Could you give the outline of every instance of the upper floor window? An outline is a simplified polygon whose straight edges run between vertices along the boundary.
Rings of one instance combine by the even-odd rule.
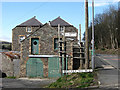
[[[64,28],[62,26],[61,28],[60,26],[60,30],[62,33]]]
[[[26,32],[32,32],[32,27],[26,27]]]
[[[24,35],[20,35],[19,38],[19,42],[20,42],[25,39],[25,36]]]
[[[58,49],[58,38],[54,38],[54,50]]]
[[[62,36],[64,33],[64,27],[60,27],[60,32]]]
[[[57,42],[59,41],[58,38],[54,38],[54,50],[58,50],[59,43]],[[62,40],[62,38],[59,39]]]

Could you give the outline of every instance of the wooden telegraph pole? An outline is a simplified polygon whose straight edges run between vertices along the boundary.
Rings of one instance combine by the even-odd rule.
[[[88,69],[89,65],[89,51],[88,38],[88,0],[85,0],[85,69]]]
[[[92,0],[92,68],[94,71],[94,0]]]
[[[79,24],[79,35],[80,47],[82,47],[81,42],[81,24]],[[80,53],[80,70],[81,68],[82,70],[83,66],[82,54]],[[82,51],[82,49],[80,49],[80,52],[83,52]]]

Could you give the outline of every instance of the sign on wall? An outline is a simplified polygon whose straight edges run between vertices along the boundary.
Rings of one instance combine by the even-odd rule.
[[[67,37],[76,37],[77,35],[77,33],[73,32],[66,32],[65,35]]]

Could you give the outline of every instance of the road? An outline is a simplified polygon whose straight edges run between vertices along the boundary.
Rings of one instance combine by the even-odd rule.
[[[120,80],[119,79],[120,75],[120,71],[119,58],[117,55],[111,55],[97,54],[95,57],[95,64],[96,68],[99,68],[98,73],[98,80],[100,81],[100,85],[104,87],[104,86],[109,87],[120,87],[117,85],[120,85]]]
[[[2,88],[42,88],[45,86],[50,84],[51,83],[56,81],[56,79],[30,79],[26,78],[14,79],[3,78],[2,81]],[[3,90],[4,90],[5,89],[3,89]],[[31,90],[32,89],[30,89],[30,90]]]

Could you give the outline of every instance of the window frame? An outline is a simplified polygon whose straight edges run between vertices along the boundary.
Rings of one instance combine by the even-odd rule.
[[[32,32],[32,27],[29,26],[29,27],[26,27],[26,32],[30,32],[28,33]],[[28,28],[30,28],[31,31],[28,31]]]
[[[25,35],[19,35],[18,42],[19,40],[19,43],[26,38],[25,37]],[[24,39],[20,40],[21,38],[20,39],[21,36],[24,37]]]
[[[55,50],[55,51],[59,49],[59,45],[58,42],[59,38],[58,37],[54,37],[53,40],[53,50]],[[55,39],[57,39],[57,44],[58,44],[56,49],[55,47]],[[62,40],[62,37],[60,37],[60,40]]]
[[[56,44],[59,44],[57,43],[58,42],[58,38],[54,38],[54,43],[53,44],[54,44],[54,50],[58,50],[59,48],[58,48],[58,45],[56,46]],[[55,41],[55,39],[57,39],[57,41]],[[56,47],[56,48],[55,48]]]

